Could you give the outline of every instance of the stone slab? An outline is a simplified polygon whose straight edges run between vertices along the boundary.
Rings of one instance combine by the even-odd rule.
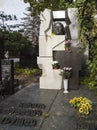
[[[0,106],[4,107],[17,106],[18,106],[20,102],[24,102],[29,103],[27,102],[32,102],[36,103],[36,102],[40,103],[44,103],[46,106],[45,112],[48,112],[49,114],[50,115],[46,118],[47,117],[40,117],[38,121],[38,126],[36,127],[27,127],[4,125],[0,125],[0,130],[62,130],[79,130],[83,129],[88,130],[96,130],[97,128],[97,120],[96,115],[97,117],[97,95],[94,94],[94,92],[90,91],[87,86],[81,86],[80,89],[75,91],[76,90],[69,91],[69,93],[64,95],[63,90],[55,91],[57,90],[46,90],[48,89],[40,90],[39,88],[39,84],[32,84],[18,92],[7,99],[1,102],[0,101]],[[71,107],[70,103],[69,105],[69,100],[75,96],[77,97],[81,96],[89,98],[93,103],[94,106],[96,106],[96,107],[93,107],[93,110],[90,116],[83,118],[78,118],[77,113],[77,111]]]
[[[42,103],[46,105],[46,108],[42,111],[45,113],[47,113],[49,110],[55,97],[57,93],[57,92],[55,89],[54,91],[48,90],[40,90],[39,88],[39,84],[35,84],[34,86],[33,84],[23,89],[10,97],[4,101],[3,100],[0,104],[0,108],[1,107],[7,108],[14,107],[18,109],[19,104],[22,103]],[[43,116],[37,117],[37,116],[33,118],[37,120],[37,126],[35,127],[31,126],[33,127],[27,126],[17,126],[8,124],[4,125],[3,124],[1,125],[0,123],[0,128],[2,128],[4,130],[36,130],[40,129],[40,126],[44,119]],[[26,117],[24,116],[26,115],[22,116],[22,117]],[[30,116],[26,116],[27,118]],[[49,94],[49,98],[48,96]]]

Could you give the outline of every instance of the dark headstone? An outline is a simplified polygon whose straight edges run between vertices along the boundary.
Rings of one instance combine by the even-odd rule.
[[[5,91],[9,94],[15,93],[14,92],[14,69],[13,60],[6,59],[2,59],[1,62],[1,74],[2,84],[5,89]]]
[[[4,46],[3,39],[0,38],[0,60],[4,58]]]
[[[53,53],[53,57],[54,59],[52,60],[56,60],[59,61],[60,66],[61,70],[63,67],[72,67],[72,75],[70,79],[69,80],[69,89],[72,90],[80,88],[79,87],[79,72],[81,69],[81,55],[78,49],[79,48],[72,48],[72,52],[58,51],[54,51]]]

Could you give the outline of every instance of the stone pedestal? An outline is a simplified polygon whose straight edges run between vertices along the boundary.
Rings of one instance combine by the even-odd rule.
[[[40,68],[40,69],[44,70],[42,72],[41,78],[40,76],[40,88],[46,89],[44,88],[49,89],[61,89],[62,85],[62,77],[58,74],[60,74],[60,69],[54,70],[52,67],[52,57],[47,57],[49,58],[45,57],[47,58],[43,57],[38,57],[38,64]]]

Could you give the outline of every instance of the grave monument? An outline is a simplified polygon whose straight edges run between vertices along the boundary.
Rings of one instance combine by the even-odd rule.
[[[14,64],[13,60],[9,60],[9,56],[8,51],[6,51],[5,56],[5,58],[3,59],[1,59],[0,67],[1,75],[1,80],[2,86],[5,90],[6,94],[13,94],[14,92]]]
[[[42,69],[42,74],[40,78],[40,88],[43,89],[59,89],[63,88],[62,78],[63,77],[59,75],[60,71],[63,67],[72,67],[72,76],[69,81],[69,89],[71,90],[80,88],[79,87],[79,72],[81,69],[81,59],[82,55],[80,53],[78,43],[79,33],[78,26],[78,22],[76,14],[77,9],[75,8],[68,8],[68,10],[62,11],[52,11],[49,9],[45,9],[40,15],[41,22],[40,26],[39,45],[39,55],[37,58],[37,63],[40,69]],[[65,51],[64,46],[65,40],[68,39],[72,41],[71,47],[71,51]],[[60,68],[56,70],[53,69],[52,64],[53,61],[58,61],[60,66]]]

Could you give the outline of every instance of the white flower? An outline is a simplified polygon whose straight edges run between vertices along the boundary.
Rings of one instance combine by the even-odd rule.
[[[58,64],[58,61],[53,61],[52,64]]]
[[[69,70],[72,70],[72,67],[70,67]]]
[[[69,67],[67,67],[66,70],[69,70]]]
[[[60,69],[60,71],[62,74],[64,70]]]
[[[63,70],[66,71],[64,70],[70,71],[73,69],[70,67],[64,67]]]
[[[59,63],[57,62],[59,61],[55,61],[55,64]]]
[[[66,67],[64,67],[63,70],[66,70]]]

